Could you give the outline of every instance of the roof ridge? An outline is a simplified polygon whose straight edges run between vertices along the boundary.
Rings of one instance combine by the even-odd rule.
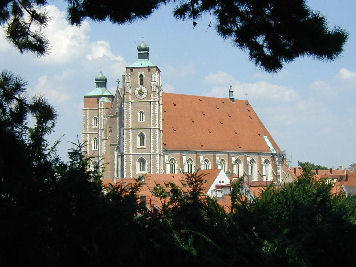
[[[214,99],[229,100],[230,102],[230,100],[227,96],[226,98],[220,97],[208,96],[196,95],[186,94],[174,93],[164,92],[161,94],[172,95],[177,95],[193,97],[198,97],[198,98],[200,97]],[[235,101],[246,102],[248,102],[248,100],[243,100],[235,99]]]

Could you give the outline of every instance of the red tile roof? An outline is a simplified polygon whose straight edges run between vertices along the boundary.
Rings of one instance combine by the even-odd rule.
[[[224,208],[225,212],[227,212],[227,213],[231,212],[231,197],[230,195],[226,195],[221,198],[219,198],[218,197],[217,202],[220,206]]]
[[[271,152],[264,138],[265,134],[268,138],[277,152],[281,150],[280,149],[247,100],[236,100],[232,103],[230,99],[167,93],[163,93],[163,144],[165,149],[170,150],[192,150],[215,151],[239,151],[262,152]]]
[[[347,176],[347,181],[342,181],[342,184],[345,186],[352,187],[356,187],[356,171],[351,171],[353,172],[349,172]]]
[[[155,206],[161,209],[162,205],[161,200],[153,194],[153,191],[156,186],[161,186],[166,192],[170,192],[171,188],[169,184],[173,183],[184,193],[188,193],[190,189],[187,183],[185,174],[146,174],[144,177],[144,181],[139,190],[137,194],[139,198],[144,197],[146,201],[146,205],[152,208]],[[218,175],[223,170],[217,169],[213,169],[209,170],[202,170],[198,171],[197,176],[201,175],[203,182],[202,187],[203,191],[203,195],[206,195],[208,191]],[[136,183],[136,179],[132,178],[127,178],[121,179],[119,177],[116,181],[116,184],[122,184],[125,186],[129,186]],[[230,204],[230,196],[224,196],[224,200],[219,200],[218,203],[222,205],[226,211]],[[104,186],[114,185],[113,180],[111,179],[101,179]],[[169,196],[168,198],[164,201],[169,201]]]

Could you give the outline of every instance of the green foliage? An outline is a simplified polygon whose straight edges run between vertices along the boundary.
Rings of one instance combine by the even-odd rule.
[[[274,265],[302,266],[325,266],[346,265],[348,261],[355,259],[351,248],[355,248],[352,238],[356,233],[356,226],[354,222],[355,211],[351,203],[355,204],[354,199],[348,199],[341,195],[332,195],[330,191],[333,186],[313,179],[313,173],[305,173],[294,183],[288,184],[280,188],[269,187],[262,194],[251,206],[248,212],[243,214],[251,220],[251,226],[254,226],[259,237],[263,242],[263,251],[275,262]],[[339,258],[339,251],[335,250],[335,246],[340,247],[345,246],[350,248],[351,250],[343,251],[343,257]]]
[[[156,187],[153,192],[164,201],[162,209],[149,209],[138,201],[137,195],[143,182],[142,178],[132,185],[119,184],[103,187],[97,170],[90,170],[79,145],[69,152],[69,163],[62,162],[55,154],[55,149],[46,142],[46,135],[51,132],[54,123],[55,113],[45,100],[36,98],[29,100],[24,96],[25,84],[21,79],[7,72],[2,72],[0,79],[0,266],[145,266],[150,265],[175,266],[343,266],[355,261],[356,209],[356,198],[342,194],[334,195],[330,193],[331,185],[313,180],[313,173],[305,171],[297,182],[279,187],[269,186],[257,199],[247,199],[241,181],[234,184],[231,191],[232,208],[229,214],[216,200],[202,195],[202,176],[195,174],[187,175],[188,194],[184,194],[176,185],[170,183],[170,199],[163,187]],[[342,256],[337,248],[342,248]]]
[[[167,198],[167,193],[162,186],[156,186],[153,190],[154,195],[160,199],[162,200],[163,199]]]
[[[273,72],[280,70],[284,64],[289,62],[300,56],[308,55],[323,60],[333,60],[341,53],[348,34],[344,30],[337,27],[331,30],[327,27],[326,18],[319,13],[311,10],[303,0],[276,1],[272,0],[261,0],[257,1],[245,0],[230,1],[220,0],[144,0],[119,1],[103,0],[99,1],[91,0],[76,1],[68,0],[68,19],[73,24],[80,24],[84,19],[89,18],[95,21],[103,21],[108,20],[114,23],[121,24],[130,23],[136,20],[147,18],[162,5],[169,3],[175,3],[174,16],[178,19],[191,19],[194,27],[197,23],[198,18],[208,13],[214,16],[216,23],[215,27],[217,31],[224,39],[230,38],[236,47],[248,51],[250,59],[258,66],[268,71]],[[31,51],[41,55],[48,51],[48,42],[38,28],[45,26],[49,18],[47,14],[40,8],[47,5],[47,0],[6,0],[0,6],[0,25],[7,24],[7,38],[21,51]],[[33,27],[34,23],[38,27]]]
[[[49,50],[49,43],[42,32],[42,28],[47,24],[49,17],[47,13],[41,8],[47,4],[47,0],[4,0],[0,6],[0,25],[6,24],[6,38],[10,41],[18,48],[21,53],[28,51],[36,53],[38,55],[43,55]]]
[[[302,162],[298,161],[298,165],[303,169],[305,173],[308,173],[312,171],[313,170],[328,170],[329,168],[325,166],[319,165],[313,164],[315,163],[307,162]]]

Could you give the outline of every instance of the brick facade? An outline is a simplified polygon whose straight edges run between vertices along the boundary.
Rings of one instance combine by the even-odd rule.
[[[101,73],[95,78],[96,88],[84,97],[83,120],[83,130],[84,152],[93,161],[93,167],[98,163],[103,173],[103,177],[108,179],[125,178],[134,178],[146,173],[155,174],[170,173],[172,169],[177,173],[182,173],[199,169],[205,169],[207,165],[212,169],[224,169],[227,174],[240,171],[239,176],[245,176],[247,180],[256,181],[272,180],[282,182],[289,173],[284,154],[279,149],[277,145],[247,101],[179,95],[163,93],[160,69],[148,60],[149,48],[143,43],[138,46],[139,57],[136,62],[127,67],[122,79],[122,88],[118,87],[114,96],[106,88],[106,79]],[[192,127],[199,125],[197,129],[192,132]],[[269,145],[263,137],[271,141]],[[174,161],[174,169],[170,168]],[[182,120],[188,121],[192,126],[188,124]],[[193,101],[198,101],[196,106]]]

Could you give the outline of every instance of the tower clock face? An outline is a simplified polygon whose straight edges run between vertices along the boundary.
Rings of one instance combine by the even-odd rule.
[[[141,86],[135,89],[135,96],[140,99],[142,99],[146,97],[147,95],[147,89],[145,87]]]

